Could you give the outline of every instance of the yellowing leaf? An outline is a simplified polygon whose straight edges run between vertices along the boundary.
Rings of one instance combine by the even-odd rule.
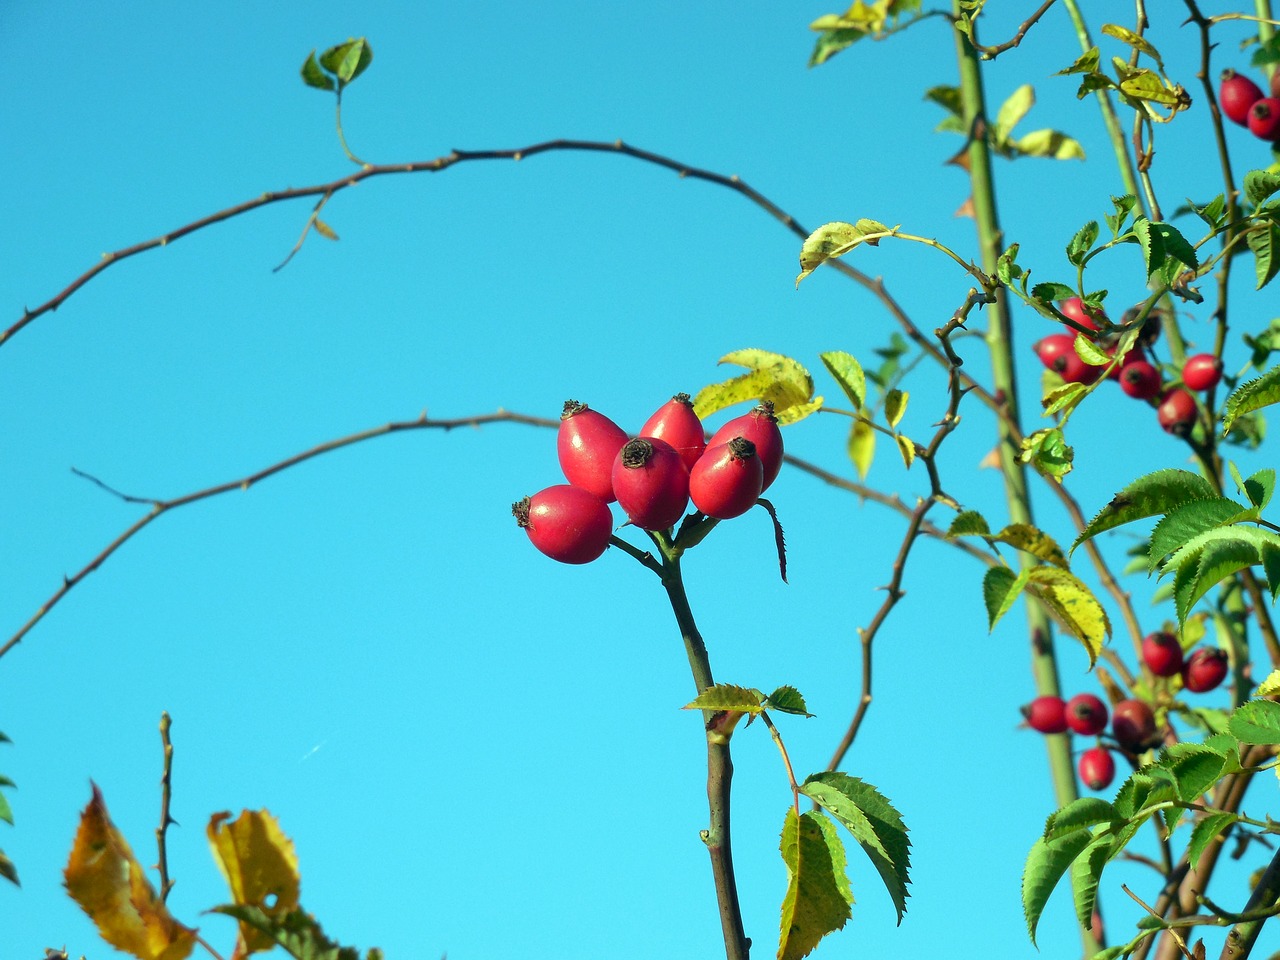
[[[815,413],[823,407],[824,399],[821,395],[806,403],[794,404],[786,407],[780,411],[775,404],[775,418],[779,426],[789,425],[805,418]]]
[[[1064,628],[1082,642],[1088,655],[1091,669],[1103,644],[1112,631],[1109,620],[1101,605],[1088,588],[1078,578],[1066,571],[1053,566],[1040,566],[1031,570],[1029,587]]]
[[[722,357],[719,361],[747,367],[748,372],[723,382],[704,387],[693,400],[695,413],[702,419],[717,411],[740,402],[757,399],[771,401],[781,422],[783,413],[792,407],[802,406],[813,402],[813,380],[807,369],[797,361],[786,356],[758,349],[747,349],[733,352]],[[799,412],[793,419],[797,419],[813,410]]]
[[[196,932],[175,920],[150,884],[127,842],[110,820],[100,790],[93,784],[93,797],[82,814],[64,876],[67,892],[92,920],[107,943],[142,960],[183,960],[190,955],[196,941]]]
[[[781,960],[798,960],[808,955],[827,934],[843,927],[851,915],[850,906],[853,898],[845,870],[846,856],[832,822],[821,813],[807,812],[797,817],[794,808],[788,808],[781,838],[780,850],[789,875],[789,884],[782,906],[780,941],[777,957]]]
[[[904,390],[892,389],[886,394],[884,402],[884,412],[890,427],[896,428],[905,413],[910,394]]]
[[[876,439],[876,432],[869,424],[861,420],[857,420],[853,424],[848,442],[848,454],[857,471],[859,479],[865,479],[874,458]]]
[[[1274,696],[1280,692],[1280,670],[1273,670],[1259,685],[1255,695],[1259,697],[1270,697]]]
[[[761,691],[730,684],[717,684],[703,690],[695,700],[685,705],[682,709],[730,710],[753,715],[761,712],[764,696]]]
[[[861,243],[876,245],[882,237],[894,235],[899,227],[890,228],[877,220],[861,219],[854,224],[843,222],[833,222],[825,224],[809,235],[803,243],[800,258],[801,271],[796,280],[797,288],[801,281],[829,259],[837,258],[849,252]]]
[[[235,904],[261,908],[271,917],[281,917],[299,908],[300,882],[297,858],[291,841],[284,835],[275,819],[268,811],[245,811],[234,821],[229,822],[230,812],[215,813],[208,824],[207,833],[214,857],[228,883]],[[272,949],[276,944],[274,938],[241,921],[233,960],[241,960],[253,953]]]
[[[1085,152],[1081,144],[1073,138],[1059,131],[1051,129],[1040,129],[1010,141],[1009,145],[1015,153],[1027,156],[1060,160],[1075,159],[1085,160]]]
[[[330,240],[337,241],[339,238],[336,232],[326,223],[318,219],[314,220],[314,228],[320,235]]]
[[[894,437],[905,465],[909,470],[912,465],[916,455],[915,443],[905,436],[899,434]]]

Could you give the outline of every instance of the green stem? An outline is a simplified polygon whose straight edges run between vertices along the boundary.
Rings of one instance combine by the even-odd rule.
[[[1270,910],[1280,904],[1280,853],[1277,853],[1268,866],[1242,912],[1247,915],[1259,910]],[[1242,960],[1249,955],[1260,933],[1266,916],[1237,922],[1229,933],[1221,955],[1221,960]]]
[[[993,175],[986,133],[988,124],[979,56],[965,35],[955,31],[964,124],[969,133],[967,156],[972,192],[973,212],[978,234],[982,269],[992,275],[1005,245],[996,206]],[[1007,298],[1002,287],[989,307],[990,321],[987,335],[995,396],[1003,398],[1003,408],[998,418],[999,452],[1010,522],[1034,524],[1024,466],[1020,461],[1016,438],[1022,435],[1017,402],[1018,395],[1012,349],[1013,339]],[[1060,691],[1051,622],[1041,605],[1029,602],[1025,605],[1031,642],[1031,665],[1038,695],[1058,695]],[[1078,796],[1068,737],[1045,737],[1049,766],[1058,805],[1063,807]],[[1081,933],[1085,956],[1091,956],[1100,948],[1089,929],[1082,926]],[[959,0],[953,0],[953,15],[960,16]],[[1031,560],[1025,553],[1019,557],[1024,565]]]

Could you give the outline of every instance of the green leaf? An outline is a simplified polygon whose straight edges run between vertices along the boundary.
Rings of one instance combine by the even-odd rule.
[[[864,242],[874,246],[883,236],[891,236],[898,230],[897,226],[890,228],[877,220],[861,219],[854,224],[843,222],[830,222],[818,228],[804,241],[800,255],[801,272],[796,279],[797,288],[801,281],[829,259],[841,257]]]
[[[1020,457],[1022,462],[1031,464],[1038,472],[1061,483],[1061,478],[1071,471],[1074,451],[1065,441],[1062,431],[1058,428],[1049,428],[1036,431],[1023,439]]]
[[[0,819],[12,825],[14,822],[10,805],[3,793],[0,793]]]
[[[1031,941],[1035,945],[1036,931],[1040,917],[1049,898],[1062,876],[1075,859],[1089,846],[1093,839],[1091,831],[1086,828],[1081,828],[1051,840],[1037,839],[1030,851],[1024,869],[1022,883],[1022,895],[1024,912]]]
[[[874,786],[859,779],[839,772],[824,772],[809,776],[800,787],[801,791],[834,816],[853,836],[873,863],[894,903],[899,924],[905,912],[910,862],[910,843],[907,829],[896,809]]]
[[[1221,778],[1228,769],[1227,758],[1215,751],[1197,747],[1161,762],[1175,777],[1178,797],[1185,802],[1194,803]]]
[[[960,88],[953,86],[935,86],[925,91],[924,99],[940,106],[956,117],[963,117],[963,108]]]
[[[1105,531],[1136,520],[1170,512],[1176,507],[1191,500],[1217,497],[1216,489],[1205,478],[1185,470],[1165,469],[1146,475],[1131,483],[1113,497],[1109,504],[1098,513],[1072,545],[1070,553],[1083,542]]]
[[[884,414],[891,428],[896,428],[905,413],[909,397],[909,392],[897,389],[887,391],[884,401]]]
[[[1227,498],[1215,497],[1207,499],[1189,501],[1173,509],[1157,524],[1152,533],[1148,561],[1148,572],[1154,572],[1165,558],[1207,531],[1218,528],[1240,516],[1246,509],[1240,504]]]
[[[1197,821],[1193,827],[1187,850],[1187,855],[1193,869],[1197,867],[1199,858],[1209,844],[1226,829],[1239,820],[1236,814],[1221,811],[1207,814]]]
[[[1072,801],[1048,817],[1042,838],[1048,842],[1082,828],[1116,821],[1119,817],[1111,803],[1096,797],[1081,797]]]
[[[1149,56],[1159,64],[1162,62],[1158,51],[1142,36],[1120,25],[1107,23],[1102,26],[1101,30],[1105,35],[1110,36],[1132,47],[1136,50]]]
[[[866,391],[866,380],[861,365],[852,355],[842,351],[832,351],[820,354],[820,358],[829,372],[849,399],[855,411],[860,410],[865,401]]]
[[[315,919],[300,909],[281,915],[274,915],[257,906],[228,904],[212,908],[212,912],[228,915],[268,935],[289,954],[297,960],[360,960],[360,952],[355,948],[339,946],[325,936]],[[381,957],[380,952],[370,950],[369,957]]]
[[[983,595],[989,621],[989,630],[993,630],[995,626],[1008,611],[1026,586],[1028,574],[1026,570],[1016,574],[1006,566],[993,566],[984,574]]]
[[[1091,926],[1096,900],[1098,887],[1103,868],[1115,852],[1116,836],[1108,829],[1104,827],[1095,830],[1088,846],[1074,860],[1071,867],[1071,877],[1077,921],[1087,929]]]
[[[1066,558],[1058,544],[1047,534],[1030,524],[1010,524],[994,535],[993,539],[1007,544],[1063,569],[1068,569],[1069,565]]]
[[[1256,207],[1260,205],[1271,196],[1280,191],[1280,174],[1265,170],[1255,169],[1245,174],[1243,184],[1244,193],[1249,203]]]
[[[1249,700],[1234,710],[1228,719],[1228,731],[1242,743],[1268,745],[1280,744],[1280,703],[1268,700]]]
[[[1245,233],[1245,238],[1255,260],[1256,289],[1261,289],[1269,283],[1280,269],[1280,224],[1273,218],[1268,218],[1259,222]]]
[[[1053,301],[1061,301],[1076,296],[1076,291],[1069,285],[1052,281],[1046,281],[1033,285],[1031,292],[1032,297],[1047,304]]]
[[[319,58],[320,66],[336,77],[340,88],[350,83],[366,70],[373,58],[372,49],[364,38],[358,38],[329,48]]]
[[[1260,510],[1264,509],[1269,503],[1274,492],[1276,481],[1276,470],[1269,468],[1259,470],[1243,481],[1242,488],[1252,504]]]
[[[1269,370],[1260,377],[1242,384],[1226,400],[1223,424],[1225,430],[1230,430],[1235,420],[1246,414],[1280,402],[1280,365]]]
[[[1180,621],[1185,620],[1193,605],[1220,581],[1238,571],[1261,561],[1261,549],[1265,544],[1280,550],[1280,535],[1253,527],[1238,525],[1213,529],[1197,536],[1168,558],[1162,569],[1162,574],[1175,569],[1174,592]]]
[[[1098,70],[1100,58],[1099,50],[1095,45],[1087,51],[1070,66],[1053,74],[1057,76],[1094,73]]]
[[[860,479],[865,479],[874,458],[876,442],[876,432],[871,425],[861,420],[857,420],[853,423],[847,445],[848,454],[857,472]]]
[[[1064,383],[1063,385],[1046,393],[1042,401],[1044,408],[1043,415],[1051,416],[1061,413],[1069,414],[1083,399],[1088,393],[1088,387],[1080,383]]]
[[[1066,249],[1068,259],[1073,265],[1080,266],[1084,261],[1085,257],[1096,242],[1099,234],[1099,225],[1097,221],[1089,221],[1075,234]]]
[[[330,91],[337,89],[334,80],[323,72],[316,58],[314,49],[304,63],[301,69],[301,76],[305,84],[314,88]]]
[[[17,873],[16,868],[10,859],[0,849],[0,876],[17,886],[21,886]]]
[[[1061,160],[1075,159],[1084,160],[1086,156],[1083,146],[1075,139],[1059,131],[1051,129],[1039,129],[1009,142],[1009,146],[1016,155]]]
[[[1027,83],[1017,88],[1001,106],[998,111],[992,133],[997,148],[1006,141],[1014,127],[1023,119],[1035,102],[1034,88]]]
[[[948,531],[947,536],[952,537],[970,535],[977,535],[986,536],[990,534],[990,529],[984,517],[976,511],[968,510],[957,514]]]
[[[1111,230],[1114,237],[1118,239],[1123,229],[1137,206],[1137,197],[1131,194],[1127,194],[1120,197],[1111,197],[1115,213],[1104,217],[1105,221]]]
[[[722,710],[729,710],[749,714],[759,714],[763,707],[763,694],[757,690],[729,684],[716,684],[702,691],[695,699],[681,709]]]
[[[1135,829],[1153,813],[1149,808],[1176,798],[1177,790],[1172,773],[1155,766],[1148,765],[1135,772],[1121,785],[1114,802],[1117,813]]]
[[[1050,566],[1038,566],[1029,571],[1030,589],[1044,604],[1065,629],[1082,642],[1088,654],[1092,668],[1104,642],[1110,636],[1111,627],[1104,609],[1090,590],[1074,575],[1065,570]]]
[[[785,685],[777,688],[767,697],[764,706],[768,709],[784,713],[809,717],[814,716],[808,712],[804,698],[795,687]]]
[[[845,871],[845,855],[833,825],[819,813],[807,812],[797,817],[794,808],[788,808],[781,837],[780,851],[789,875],[788,887],[782,905],[778,960],[798,960],[808,955],[826,935],[843,927],[851,915],[850,906],[853,900]]]
[[[1112,356],[1098,346],[1086,336],[1077,334],[1073,342],[1073,347],[1076,354],[1090,366],[1105,366],[1113,360]]]
[[[1226,207],[1224,194],[1219,194],[1206,204],[1198,205],[1189,201],[1191,210],[1198,216],[1212,229],[1217,229],[1222,225]]]
[[[1149,69],[1141,68],[1128,74],[1119,84],[1119,89],[1126,97],[1139,101],[1147,101],[1169,107],[1178,105],[1180,101],[1178,93],[1156,73]]]

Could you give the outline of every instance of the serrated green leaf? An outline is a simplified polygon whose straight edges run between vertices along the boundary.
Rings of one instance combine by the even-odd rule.
[[[1086,255],[1097,241],[1099,233],[1099,225],[1097,221],[1089,221],[1076,232],[1066,249],[1067,257],[1072,264],[1078,266],[1083,263]]]
[[[750,714],[758,714],[762,708],[763,695],[757,690],[730,684],[716,684],[702,691],[695,700],[686,705],[681,709],[718,710],[729,710]]]
[[[1165,558],[1205,532],[1220,527],[1241,515],[1246,509],[1240,504],[1226,498],[1215,497],[1184,503],[1172,510],[1157,524],[1152,533],[1148,561],[1148,572],[1154,572]]]
[[[1114,853],[1116,838],[1106,827],[1096,828],[1088,846],[1076,857],[1071,866],[1071,883],[1078,922],[1088,930],[1092,922],[1098,887],[1103,868]]]
[[[1132,774],[1119,788],[1113,805],[1122,819],[1131,822],[1143,820],[1151,814],[1150,808],[1177,798],[1177,784],[1172,772],[1159,766],[1148,764]]]
[[[1243,182],[1243,189],[1245,196],[1249,203],[1256,207],[1260,205],[1271,196],[1280,191],[1280,174],[1266,170],[1254,169],[1245,174]]]
[[[1087,586],[1067,570],[1049,566],[1038,566],[1029,571],[1030,589],[1045,605],[1058,622],[1084,645],[1092,668],[1103,644],[1110,635],[1111,627],[1104,609]]]
[[[1228,720],[1228,731],[1241,742],[1249,744],[1271,745],[1280,744],[1280,703],[1269,700],[1248,700],[1233,711]]]
[[[887,391],[884,401],[884,414],[891,428],[896,428],[905,413],[909,398],[909,392],[897,389]]]
[[[360,952],[355,948],[339,946],[326,936],[314,918],[301,909],[295,910],[281,916],[274,915],[257,906],[245,905],[223,905],[212,908],[212,912],[228,915],[269,936],[290,955],[298,960],[360,960]]]
[[[992,566],[984,576],[983,587],[983,595],[989,621],[989,630],[993,630],[995,626],[1008,611],[1026,586],[1029,572],[1025,570],[1017,574],[1005,566]]]
[[[1112,804],[1098,797],[1081,797],[1072,801],[1048,817],[1042,838],[1048,842],[1082,828],[1092,827],[1098,824],[1114,822],[1118,816]]]
[[[847,445],[847,451],[860,479],[865,479],[874,458],[876,442],[876,431],[868,423],[858,420],[853,423]]]
[[[1260,290],[1272,280],[1280,269],[1280,224],[1273,218],[1267,218],[1251,227],[1245,234],[1246,243],[1254,256],[1255,264],[1256,289]]]
[[[1236,814],[1221,811],[1207,814],[1198,820],[1193,827],[1186,854],[1193,869],[1197,867],[1199,858],[1210,843],[1226,829],[1239,820]]]
[[[1023,439],[1020,454],[1021,461],[1029,464],[1042,474],[1058,482],[1071,471],[1074,451],[1066,442],[1061,430],[1056,427],[1036,431]]]
[[[899,813],[885,797],[871,784],[840,772],[833,771],[810,775],[800,787],[801,791],[830,813],[852,834],[874,865],[894,903],[899,924],[905,912],[910,864],[910,843],[907,829]]]
[[[1107,23],[1102,26],[1101,30],[1105,35],[1110,36],[1132,47],[1136,50],[1149,56],[1159,64],[1161,60],[1159,53],[1153,45],[1142,36],[1120,25]]]
[[[1069,415],[1088,393],[1088,389],[1086,385],[1079,383],[1066,383],[1046,393],[1042,400],[1044,416],[1053,416],[1059,413],[1064,413]]]
[[[1076,296],[1076,291],[1069,285],[1052,281],[1046,281],[1033,285],[1031,292],[1033,299],[1047,303],[1064,300]]]
[[[1027,83],[1017,88],[1001,106],[998,111],[992,133],[996,145],[1000,146],[1007,140],[1014,127],[1023,119],[1035,102],[1034,88]]]
[[[1113,360],[1112,356],[1098,346],[1091,340],[1083,335],[1078,334],[1073,343],[1075,353],[1090,366],[1105,366]]]
[[[899,227],[891,228],[879,221],[863,218],[854,223],[840,222],[830,222],[818,228],[803,242],[800,257],[801,272],[796,279],[797,288],[803,279],[828,260],[843,256],[864,242],[875,246],[882,237],[893,235]]]
[[[1276,481],[1276,470],[1269,468],[1265,468],[1257,471],[1243,481],[1243,489],[1250,502],[1260,510],[1264,509],[1269,503],[1274,492]]]
[[[1115,527],[1140,519],[1169,512],[1181,504],[1191,500],[1217,497],[1217,492],[1205,477],[1184,470],[1166,469],[1146,475],[1131,483],[1113,497],[1110,503],[1097,514],[1073,544],[1069,553],[1086,540]]]
[[[867,36],[866,31],[849,29],[836,29],[823,31],[815,42],[814,48],[807,63],[810,68],[819,66],[849,46]]]
[[[778,960],[799,960],[809,954],[826,935],[843,927],[851,915],[852,896],[845,872],[844,851],[832,824],[818,813],[807,812],[797,817],[794,808],[788,808],[780,842],[780,851],[789,875],[788,887],[782,905]]]
[[[1272,532],[1249,526],[1238,525],[1213,529],[1194,538],[1168,558],[1162,567],[1162,575],[1171,569],[1175,570],[1174,592],[1180,622],[1185,620],[1193,605],[1220,581],[1237,571],[1261,561],[1261,549],[1265,544],[1280,549],[1280,536]]]
[[[1226,209],[1225,198],[1224,194],[1219,194],[1207,203],[1203,205],[1198,205],[1189,201],[1190,208],[1211,228],[1216,230],[1222,224]]]
[[[1007,544],[1063,569],[1069,569],[1069,564],[1061,549],[1054,539],[1037,528],[1028,524],[1010,524],[993,536],[994,540]]]
[[[859,362],[851,355],[842,351],[831,351],[820,354],[820,358],[829,372],[841,388],[852,404],[855,411],[860,410],[865,401],[866,391],[865,375]]]
[[[1041,837],[1034,843],[1029,853],[1023,873],[1022,886],[1023,907],[1031,942],[1035,944],[1037,926],[1046,903],[1060,879],[1076,858],[1086,849],[1093,839],[1091,831],[1085,827],[1047,841]]]
[[[1260,697],[1271,697],[1280,692],[1280,669],[1276,669],[1271,672],[1258,686],[1255,692],[1255,696]]]
[[[1170,770],[1175,778],[1178,797],[1185,802],[1194,803],[1223,776],[1227,768],[1227,760],[1221,753],[1191,744],[1193,749],[1183,751],[1160,761],[1160,765]]]
[[[1053,74],[1058,76],[1093,73],[1098,69],[1100,58],[1100,51],[1095,45],[1087,51],[1070,66]]]
[[[804,698],[796,688],[788,685],[779,687],[767,696],[765,705],[767,709],[789,714],[810,717],[814,716],[808,712]]]
[[[990,529],[985,519],[978,511],[967,510],[961,512],[956,516],[947,532],[948,537],[971,535],[978,535],[985,536],[990,533]]]
[[[1267,370],[1262,376],[1244,383],[1231,393],[1226,402],[1223,423],[1224,430],[1230,430],[1234,422],[1243,415],[1280,402],[1280,365]]]
[[[1008,146],[1015,155],[1061,160],[1077,159],[1082,160],[1086,159],[1086,154],[1082,145],[1075,139],[1060,131],[1046,128],[1031,132],[1009,142]]]

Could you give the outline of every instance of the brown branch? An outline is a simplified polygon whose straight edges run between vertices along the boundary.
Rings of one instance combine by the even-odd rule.
[[[976,42],[976,37],[972,37],[973,46],[983,60],[993,60],[1000,54],[1020,45],[1025,36],[1030,30],[1054,4],[1057,0],[1046,0],[1028,19],[1024,21],[1011,39],[1002,43],[992,46],[983,45]]]
[[[170,814],[173,747],[170,738],[171,718],[167,712],[162,712],[159,727],[163,751],[163,762],[161,782],[161,810],[160,823],[156,830],[158,857],[157,867],[160,883],[160,899],[165,902],[175,882],[169,877],[167,857],[167,828],[175,823]]]

